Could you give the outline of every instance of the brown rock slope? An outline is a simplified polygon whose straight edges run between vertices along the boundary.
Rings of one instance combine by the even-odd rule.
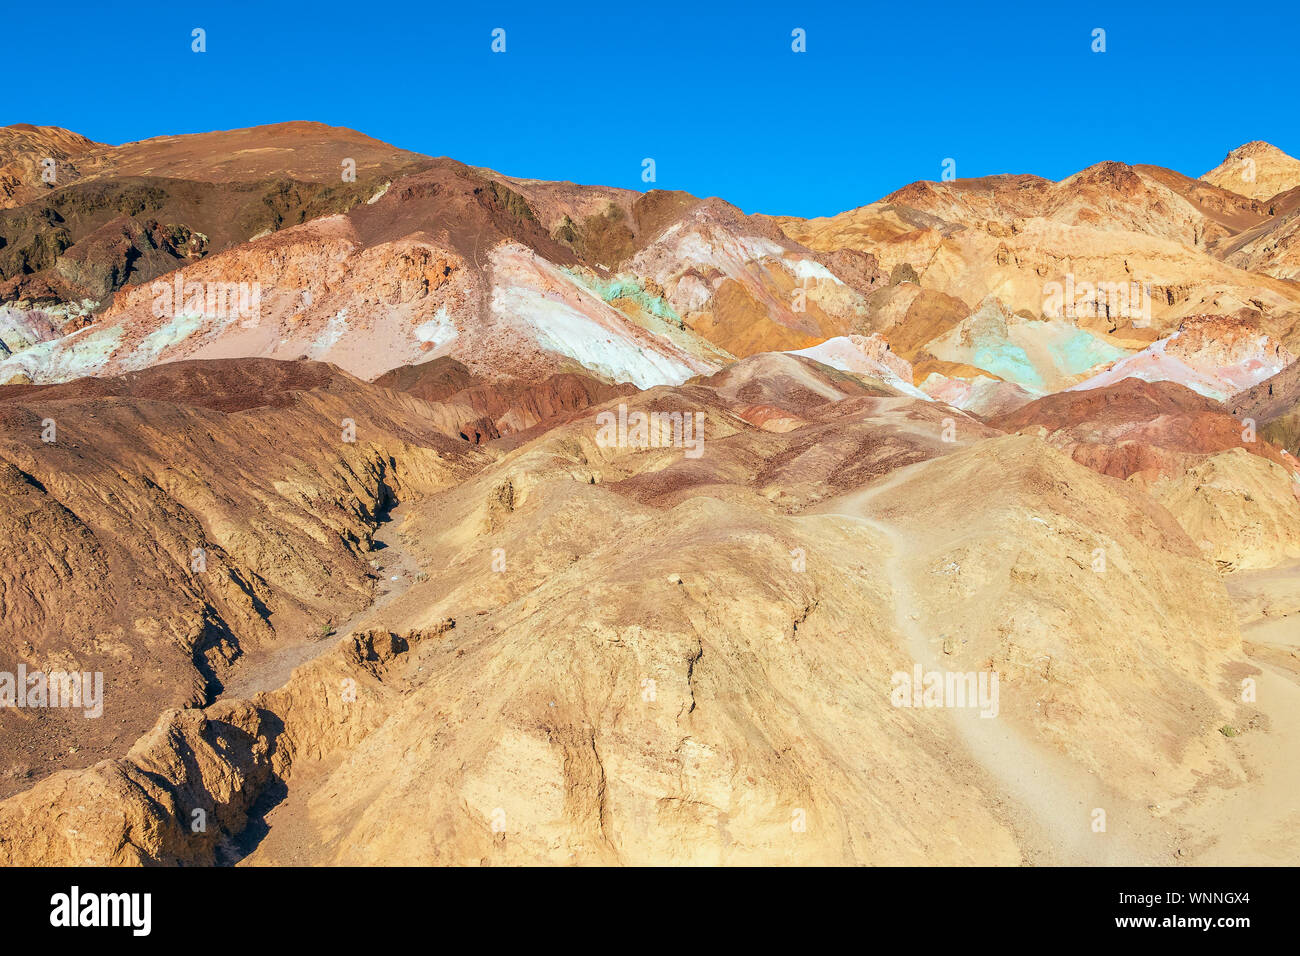
[[[0,711],[0,750],[5,754],[0,793],[13,793],[54,770],[120,753],[167,708],[210,702],[234,660],[279,641],[309,639],[372,599],[371,569],[365,563],[376,518],[397,495],[453,482],[473,469],[476,453],[425,424],[424,402],[359,382],[327,366],[254,361],[174,364],[114,379],[82,381],[54,387],[0,388],[0,481],[6,490],[0,516],[0,611],[5,623],[0,649],[0,670],[102,672],[104,705],[101,718],[55,709]],[[355,424],[355,441],[345,441],[346,419]]]
[[[64,130],[0,127],[0,160],[9,155],[17,165],[38,163],[47,154],[58,156],[53,182],[18,190],[0,212],[0,302],[45,305],[86,302],[88,310],[105,307],[116,290],[143,282],[258,235],[352,207],[372,197],[396,171],[427,160],[356,133],[313,123],[292,123],[247,130],[161,138],[115,147],[93,144]],[[354,179],[344,180],[342,161],[356,162]]]
[[[1300,363],[1294,363],[1268,379],[1239,393],[1225,404],[1236,417],[1254,419],[1261,436],[1294,454],[1300,451]]]
[[[1268,201],[1267,206],[1270,217],[1259,225],[1241,232],[1223,245],[1221,253],[1227,261],[1241,268],[1262,272],[1278,278],[1293,280],[1300,278],[1300,186],[1296,186]]]
[[[16,124],[0,128],[0,210],[20,205],[55,187],[62,171],[66,181],[77,176],[75,161],[88,154],[108,148],[76,133],[57,127],[41,127],[28,124]]]
[[[450,435],[476,444],[549,425],[559,418],[573,415],[615,396],[636,393],[635,387],[628,385],[611,385],[581,374],[559,373],[537,383],[511,382],[493,383],[474,376],[462,363],[450,358],[440,358],[427,363],[396,369],[375,379],[374,384],[411,394],[436,405],[436,414],[443,429]]]
[[[1128,377],[1111,386],[1045,396],[1010,413],[990,419],[991,425],[1002,430],[1041,433],[1046,441],[1098,472],[1120,478],[1147,471],[1170,475],[1180,474],[1203,456],[1238,447],[1293,471],[1294,463],[1266,440],[1249,441],[1250,431],[1242,419],[1214,401],[1173,382],[1148,382]]]
[[[826,505],[826,510],[858,517],[887,532],[893,544],[892,582],[914,658],[930,667],[1001,672],[1003,720],[984,721],[968,713],[954,718],[955,734],[1012,796],[1027,805],[1023,823],[1055,832],[1078,858],[1116,862],[1128,853],[1155,850],[1139,832],[1153,822],[1145,807],[1194,786],[1213,764],[1225,770],[1235,763],[1216,731],[1224,714],[1234,712],[1231,678],[1241,649],[1226,592],[1178,525],[1137,488],[1087,470],[1030,436],[1006,436],[912,467],[892,481]],[[1085,821],[1096,806],[1130,818],[1124,827],[1135,840],[1096,841]]]

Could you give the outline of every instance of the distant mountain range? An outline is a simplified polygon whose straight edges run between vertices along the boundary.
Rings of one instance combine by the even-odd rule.
[[[912,184],[879,201],[824,220],[745,215],[721,199],[520,179],[396,149],[352,131],[310,123],[289,123],[243,130],[162,137],[112,148],[58,128],[19,125],[0,130],[0,381],[51,382],[135,370],[178,359],[249,356],[330,361],[364,378],[444,355],[486,377],[539,380],[558,372],[581,372],[611,383],[676,384],[756,352],[807,349],[835,337],[880,335],[912,368],[913,384],[960,406],[977,408],[998,381],[1000,401],[1072,387],[1171,335],[1189,316],[1224,315],[1261,331],[1268,348],[1295,351],[1300,313],[1299,162],[1263,142],[1243,145],[1198,181],[1159,167],[1102,163],[1057,183],[1026,175]],[[1257,381],[1281,359],[1261,357]],[[1201,389],[1202,376],[1182,374],[1180,381]]]

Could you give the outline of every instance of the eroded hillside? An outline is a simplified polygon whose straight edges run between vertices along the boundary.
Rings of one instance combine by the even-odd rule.
[[[1265,143],[1246,144],[1199,180],[1159,166],[1100,163],[1058,182],[1027,175],[910,184],[879,201],[823,220],[745,214],[720,198],[539,181],[407,152],[346,129],[298,123],[108,146],[51,126],[0,128],[0,864],[1167,864],[1296,862],[1294,738],[1300,731],[1300,506],[1296,161]],[[103,691],[76,708],[5,696],[14,675],[97,674]]]

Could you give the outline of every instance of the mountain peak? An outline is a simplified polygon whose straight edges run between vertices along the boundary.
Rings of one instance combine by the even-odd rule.
[[[1256,140],[1244,144],[1230,151],[1225,159],[1238,158],[1248,156],[1258,156],[1265,155],[1279,157],[1291,158],[1281,150],[1266,141]]]
[[[1200,177],[1203,181],[1254,199],[1267,200],[1300,184],[1300,161],[1267,142],[1257,140],[1246,143],[1230,151],[1219,166]]]

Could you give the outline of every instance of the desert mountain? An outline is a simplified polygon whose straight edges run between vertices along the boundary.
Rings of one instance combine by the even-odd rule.
[[[1219,166],[1200,177],[1205,182],[1253,199],[1267,200],[1300,186],[1300,161],[1265,142],[1254,141],[1231,150]]]
[[[58,381],[84,374],[114,374],[168,361],[242,356],[326,360],[365,378],[441,356],[457,359],[478,375],[538,381],[560,373],[643,387],[682,382],[757,351],[809,349],[835,336],[881,334],[931,394],[986,411],[1069,386],[1174,334],[1187,315],[1233,315],[1285,344],[1295,340],[1300,301],[1293,285],[1241,266],[1289,275],[1289,254],[1276,251],[1292,227],[1289,201],[1276,208],[1158,167],[1102,163],[1057,183],[1027,175],[913,184],[877,203],[828,220],[751,217],[718,199],[527,180],[397,150],[354,132],[313,124],[294,124],[152,140],[114,148],[79,143],[66,178],[8,212],[0,272],[0,381]],[[333,180],[335,165],[356,163],[355,179]],[[10,127],[12,145],[37,134]]]
[[[922,287],[960,300],[972,311],[991,296],[1007,311],[1035,319],[1064,318],[1100,341],[1125,349],[1142,348],[1190,315],[1207,313],[1243,316],[1293,344],[1300,304],[1295,285],[1284,281],[1296,273],[1285,240],[1294,228],[1290,201],[1271,204],[1240,195],[1215,182],[1199,182],[1163,168],[1107,162],[1055,183],[1032,176],[994,176],[981,179],[915,183],[872,204],[829,218],[802,220],[778,216],[775,221],[792,237],[820,251],[855,249],[872,252],[885,270],[909,269]]]
[[[1263,197],[1155,167],[1100,163],[1058,183],[1025,174],[910,185],[873,204],[822,220],[747,215],[720,198],[530,180],[397,149],[348,130],[297,123],[105,146],[52,127],[0,129],[0,698],[9,673],[102,674],[102,710],[0,706],[0,864],[1196,864],[1300,861],[1291,740],[1300,729],[1298,401],[1300,293],[1292,277],[1297,184]],[[897,692],[930,673],[961,702]],[[1284,184],[1286,159],[1256,150],[1256,175]]]
[[[268,644],[276,629],[319,634],[370,602],[374,574],[367,564],[375,523],[404,485],[450,483],[472,472],[476,451],[432,426],[417,399],[362,383],[327,365],[246,360],[240,363],[176,363],[113,379],[92,379],[48,387],[10,387],[0,391],[0,447],[8,560],[4,574],[5,639],[0,648],[6,672],[23,663],[33,671],[76,660],[77,669],[111,674],[105,694],[124,698],[114,720],[41,720],[38,727],[12,710],[3,712],[4,793],[48,769],[51,754],[62,760],[73,746],[77,765],[119,751],[146,730],[162,708],[202,703],[220,686],[223,670],[241,655]],[[349,421],[360,438],[348,442]],[[88,725],[95,734],[72,731]]]
[[[107,148],[79,134],[57,127],[40,127],[29,124],[17,124],[0,128],[0,209],[23,204],[50,188],[57,179],[61,163],[73,178],[76,174],[72,161]]]
[[[56,381],[83,373],[109,374],[182,358],[217,358],[238,355],[326,359],[366,378],[435,355],[450,355],[487,374],[506,370],[521,379],[577,370],[641,386],[680,381],[757,350],[804,347],[849,330],[866,311],[864,296],[883,283],[871,255],[849,251],[822,256],[793,243],[769,222],[745,216],[721,200],[514,179],[446,160],[424,159],[352,133],[314,124],[283,124],[251,130],[158,139],[92,152],[39,199],[9,210],[0,229],[9,259],[0,261],[1,330],[9,352],[40,346],[5,363],[0,380]],[[177,291],[161,304],[153,279],[166,272]],[[356,162],[355,180],[338,180],[340,157]]]
[[[115,147],[96,144],[63,130],[17,126],[0,128],[0,157],[21,174],[18,185],[0,210],[0,307],[26,315],[26,324],[41,327],[41,341],[77,329],[108,303],[117,290],[142,283],[259,235],[350,207],[371,197],[392,172],[424,159],[353,132],[311,123],[291,123],[259,129],[161,138]],[[343,162],[354,163],[352,180],[342,179]]]

